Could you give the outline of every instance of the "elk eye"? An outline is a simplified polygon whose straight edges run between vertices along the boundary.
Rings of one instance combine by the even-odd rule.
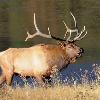
[[[68,48],[73,48],[70,46],[68,46]]]

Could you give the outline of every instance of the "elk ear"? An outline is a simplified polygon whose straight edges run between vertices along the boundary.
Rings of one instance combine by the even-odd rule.
[[[60,40],[57,44],[61,47],[65,47],[66,46],[65,42],[60,42]]]

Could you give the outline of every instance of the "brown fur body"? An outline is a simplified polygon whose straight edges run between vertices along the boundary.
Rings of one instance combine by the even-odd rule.
[[[66,46],[52,45],[51,45],[40,44],[29,48],[10,48],[5,51],[1,52],[0,55],[0,65],[3,72],[1,76],[0,77],[0,83],[2,83],[5,79],[7,83],[7,84],[11,84],[11,80],[14,73],[17,73],[23,76],[32,76],[36,78],[37,80],[42,81],[43,81],[42,78],[44,76],[50,76],[54,71],[52,70],[56,69],[59,70],[63,68],[63,67],[69,63],[70,63],[71,57],[69,56],[69,52],[67,52]],[[76,55],[73,54],[73,58],[76,58]],[[78,50],[77,52],[79,52]]]

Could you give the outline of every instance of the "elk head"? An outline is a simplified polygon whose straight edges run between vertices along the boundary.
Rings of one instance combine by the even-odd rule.
[[[39,36],[47,38],[51,38],[59,41],[59,46],[60,46],[65,49],[66,49],[66,51],[69,57],[70,61],[70,63],[77,61],[76,60],[76,58],[80,57],[84,51],[83,48],[78,47],[75,43],[77,42],[75,41],[78,41],[82,39],[86,36],[87,32],[85,28],[85,25],[83,28],[81,32],[79,32],[79,31],[76,20],[73,14],[70,12],[70,13],[73,18],[75,26],[75,29],[70,29],[66,24],[64,20],[63,22],[66,29],[65,36],[64,34],[64,39],[59,38],[52,35],[48,26],[48,33],[50,34],[44,34],[41,32],[40,31],[36,23],[35,12],[34,15],[34,24],[36,31],[36,33],[31,35],[28,31],[27,34],[28,35],[26,39],[24,40],[26,41],[30,38],[34,38],[35,36]],[[76,33],[75,37],[72,39],[72,33]],[[67,38],[68,33],[69,35]]]

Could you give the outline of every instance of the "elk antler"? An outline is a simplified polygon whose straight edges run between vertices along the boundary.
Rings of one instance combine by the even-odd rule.
[[[74,15],[71,12],[70,13],[74,20],[74,23],[75,23],[75,29],[71,29],[66,25],[65,21],[63,21],[64,24],[66,29],[66,32],[64,38],[66,38],[66,36],[69,33],[69,35],[66,41],[77,41],[83,39],[86,35],[87,33],[86,29],[85,29],[85,25],[82,31],[79,33],[79,31],[77,26],[77,23],[75,18]],[[71,35],[72,33],[76,32],[76,35],[75,38],[71,40]],[[85,34],[83,36],[82,35],[85,32]],[[85,31],[86,31],[86,32]],[[81,36],[82,36],[82,37]]]
[[[41,36],[47,38],[52,38],[56,40],[63,41],[67,41],[53,36],[52,34],[51,36],[51,33],[48,26],[48,30],[49,34],[47,35],[48,34],[44,34],[41,32],[40,31],[36,23],[35,12],[34,14],[34,24],[36,31],[36,33],[31,35],[28,31],[27,34],[28,35],[25,40],[26,41],[31,38],[34,38],[36,36]]]
[[[48,27],[48,32],[50,33],[48,35],[47,34],[43,34],[42,32],[41,33],[36,23],[35,13],[34,13],[34,25],[36,30],[36,33],[31,35],[29,32],[27,32],[27,35],[29,35],[26,37],[25,41],[27,41],[28,39],[30,39],[30,38],[34,38],[35,36],[41,36],[41,37],[45,37],[45,38],[51,38],[56,40],[59,40],[59,41],[71,41],[72,42],[72,41],[77,41],[83,39],[86,36],[87,32],[85,28],[85,25],[82,31],[79,33],[78,27],[77,27],[77,23],[75,18],[74,15],[70,12],[71,16],[73,17],[74,20],[74,23],[75,23],[75,29],[71,29],[66,25],[66,23],[63,21],[64,24],[66,28],[66,32],[64,38],[66,38],[66,36],[69,33],[69,36],[68,36],[67,40],[66,40],[59,38],[52,35],[49,29],[49,27]],[[71,40],[71,36],[73,32],[76,32],[76,35],[74,39]],[[82,36],[83,33],[85,32],[85,34]],[[86,31],[86,32],[85,31]]]
[[[28,36],[27,37],[25,40],[26,41],[30,38],[34,38],[36,36],[40,36],[48,38],[51,38],[51,34],[47,35],[48,34],[44,34],[41,32],[40,31],[37,26],[36,22],[35,13],[34,14],[34,25],[37,32],[36,33],[32,35],[28,32],[27,33]]]

